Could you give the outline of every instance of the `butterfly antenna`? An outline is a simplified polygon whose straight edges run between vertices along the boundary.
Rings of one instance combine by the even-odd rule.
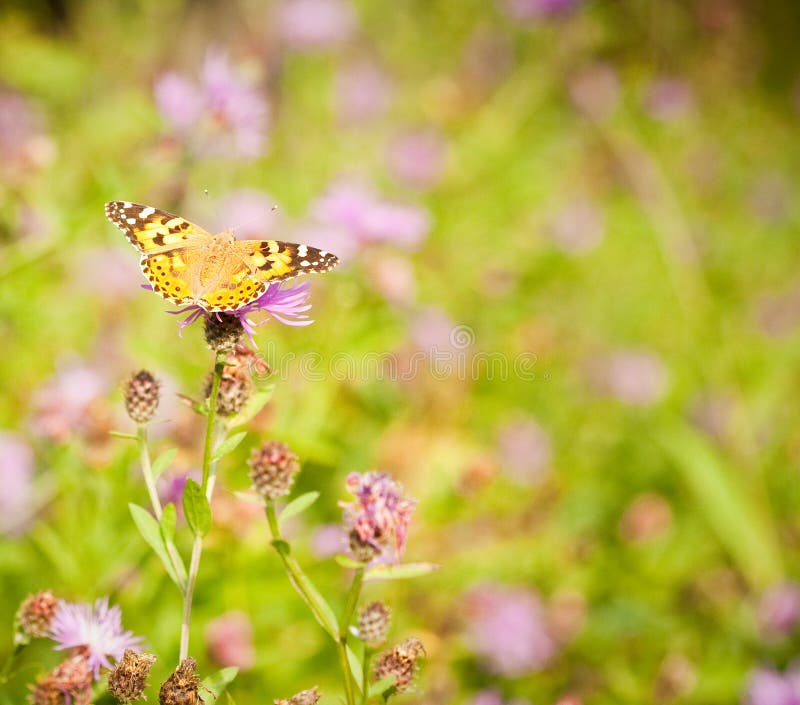
[[[235,232],[241,231],[244,228],[255,223],[264,221],[264,216],[260,215],[249,219],[246,221],[238,224],[238,225],[231,227],[231,230]],[[270,210],[268,214],[270,215],[278,210],[278,205],[274,205]]]

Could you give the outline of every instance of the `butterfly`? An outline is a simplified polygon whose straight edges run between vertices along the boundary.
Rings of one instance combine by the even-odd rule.
[[[328,271],[337,266],[339,259],[331,253],[306,245],[273,240],[237,240],[230,229],[215,235],[181,217],[153,207],[129,202],[113,201],[105,204],[105,212],[109,221],[119,228],[141,254],[140,267],[157,294],[178,305],[197,305],[209,312],[229,312],[237,310],[261,297],[270,283],[282,281],[307,273]]]

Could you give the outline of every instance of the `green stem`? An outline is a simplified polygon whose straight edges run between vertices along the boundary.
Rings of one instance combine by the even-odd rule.
[[[9,681],[13,665],[16,659],[25,647],[28,644],[22,643],[16,643],[14,649],[6,660],[0,673],[0,685],[4,685]]]
[[[205,437],[201,488],[205,493],[207,488],[211,469],[211,462],[214,439],[218,397],[223,372],[225,365],[226,355],[222,352],[217,352],[216,356],[211,389],[208,402],[207,420],[207,424]]]
[[[361,705],[366,705],[368,699],[369,685],[369,670],[372,653],[372,651],[365,643],[362,666],[362,690]]]
[[[152,508],[156,518],[160,521],[162,514],[162,508],[157,491],[147,444],[147,427],[143,424],[139,424],[137,430],[137,435],[140,453],[140,459],[143,477],[147,488]]]
[[[337,648],[342,666],[348,705],[355,705],[354,680],[351,673],[347,656],[347,643],[349,627],[360,595],[364,574],[364,566],[355,569],[354,575],[347,596],[343,613],[339,623],[339,632],[337,642]]]
[[[184,597],[183,612],[181,628],[179,663],[188,657],[191,614],[194,590],[202,552],[202,536],[196,536],[193,543],[187,585]]]

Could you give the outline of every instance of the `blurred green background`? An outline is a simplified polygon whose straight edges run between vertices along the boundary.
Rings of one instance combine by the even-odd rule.
[[[196,325],[180,337],[169,304],[141,288],[136,254],[102,214],[105,200],[132,200],[178,213],[210,229],[319,244],[343,255],[340,269],[312,280],[313,326],[295,329],[270,320],[257,334],[258,346],[275,369],[276,394],[241,447],[224,462],[195,600],[192,649],[204,674],[230,662],[245,666],[231,689],[239,704],[264,703],[318,683],[332,703],[338,688],[335,654],[286,581],[261,518],[231,493],[249,486],[243,460],[259,439],[285,440],[303,460],[297,492],[320,488],[324,495],[292,530],[299,557],[338,608],[347,578],[330,558],[349,470],[387,469],[419,500],[406,558],[441,563],[440,572],[414,581],[369,585],[365,597],[385,600],[394,610],[393,640],[417,634],[429,653],[414,692],[397,699],[417,703],[772,703],[756,687],[767,668],[785,693],[796,687],[780,674],[798,653],[800,526],[798,391],[800,344],[799,217],[800,5],[791,1],[504,0],[373,2],[365,0],[51,2],[5,2],[0,10],[0,511],[0,631],[9,634],[18,602],[40,588],[77,602],[108,595],[123,608],[124,621],[159,656],[152,682],[162,682],[177,658],[181,600],[131,523],[127,502],[146,503],[134,446],[107,433],[134,428],[124,414],[119,384],[142,366],[163,378],[166,389],[153,451],[179,446],[173,482],[198,468],[203,427],[174,394],[198,395],[212,358]],[[59,660],[45,642],[30,649],[0,702],[21,703],[34,676]]]

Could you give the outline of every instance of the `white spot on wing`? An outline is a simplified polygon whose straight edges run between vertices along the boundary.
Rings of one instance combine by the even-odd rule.
[[[151,207],[145,207],[140,213],[140,217],[142,218],[146,218],[155,212],[155,208]]]
[[[128,224],[133,225],[137,222],[137,219],[135,218],[127,218],[126,221]]]
[[[300,262],[301,266],[306,267],[310,266],[310,262],[308,260],[304,260]]]
[[[307,255],[307,246],[305,245],[300,245],[298,248],[298,252],[299,256],[304,257]]]

